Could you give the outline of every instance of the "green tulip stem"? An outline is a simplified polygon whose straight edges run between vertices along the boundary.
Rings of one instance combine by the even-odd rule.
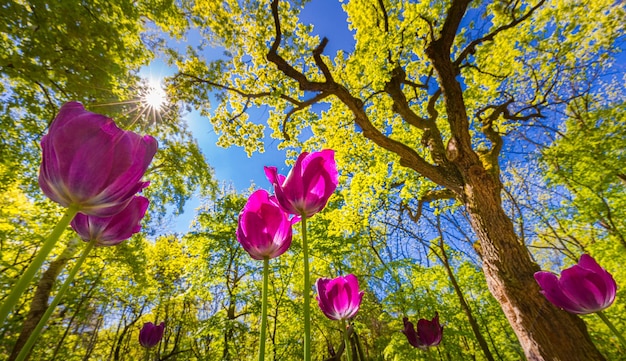
[[[599,317],[607,326],[613,333],[618,339],[624,349],[626,349],[626,340],[621,333],[620,333],[609,319],[602,311],[595,312]]]
[[[70,271],[65,281],[46,310],[46,311],[29,337],[27,341],[17,357],[15,361],[23,361],[34,345],[38,338],[40,333],[67,290],[68,289],[76,274],[86,259],[91,250],[93,249],[96,243],[94,239],[87,244],[80,257]]]
[[[304,288],[303,292],[304,306],[303,310],[304,312],[304,361],[310,361],[311,359],[310,311],[310,283],[309,266],[308,251],[306,227],[306,215],[302,215],[301,218],[302,235],[304,266]]]
[[[266,339],[267,319],[268,288],[269,270],[269,258],[265,256],[263,266],[263,277],[262,300],[262,312],[261,321],[260,336],[259,361],[265,361],[265,343]]]
[[[0,326],[4,323],[8,315],[13,309],[18,302],[21,296],[26,290],[30,283],[37,273],[62,234],[78,211],[78,207],[70,206],[49,235],[35,257],[22,275],[9,294],[0,308]]]
[[[348,361],[352,361],[353,360],[351,352],[351,347],[349,333],[349,324],[346,320],[342,320],[343,326],[343,334],[344,338],[345,350],[347,358]]]

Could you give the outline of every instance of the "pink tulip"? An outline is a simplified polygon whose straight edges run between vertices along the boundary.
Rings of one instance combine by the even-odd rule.
[[[402,331],[406,336],[410,344],[415,347],[423,349],[430,347],[439,345],[442,339],[443,333],[443,326],[440,325],[439,320],[438,313],[435,313],[435,317],[430,321],[424,319],[420,319],[417,324],[417,333],[413,324],[405,317],[403,318],[404,328]]]
[[[268,192],[264,190],[258,190],[251,195],[239,216],[237,232],[237,240],[250,255],[254,259],[258,260],[269,259],[277,257],[284,253],[290,246],[292,239],[292,224],[298,218],[289,219],[289,215],[282,210],[278,204],[274,196],[269,196]]]
[[[85,215],[81,213],[77,213],[70,225],[84,241],[88,241],[95,240],[96,246],[112,246],[120,243],[140,231],[141,227],[140,222],[144,216],[148,207],[149,203],[148,199],[142,196],[135,196],[122,211],[110,217],[101,217]]]
[[[146,187],[149,183],[140,181],[157,150],[157,141],[149,136],[141,136],[135,133],[119,129],[111,118],[87,111],[79,102],[69,102],[62,106],[59,113],[50,126],[48,133],[41,140],[43,154],[39,177],[40,187],[49,198],[65,207],[75,206],[84,214],[102,217],[112,216],[122,210],[137,192]]]
[[[146,348],[150,348],[156,346],[162,339],[165,327],[165,323],[161,321],[160,325],[156,326],[151,322],[146,322],[143,326],[139,334],[139,341],[142,346]]]
[[[351,273],[346,276],[341,276],[334,279],[321,278],[317,280],[316,287],[318,292],[317,301],[322,312],[331,320],[347,320],[355,316],[359,310],[364,292],[359,292],[359,288],[358,279]]]
[[[562,271],[560,279],[554,274],[550,272],[542,271],[537,272],[533,275],[540,286],[545,297],[556,306],[574,314],[588,314],[604,310],[612,304],[615,299],[617,286],[613,277],[604,269],[589,255],[583,254],[580,258],[579,262],[571,267]]]
[[[287,176],[279,175],[276,167],[265,167],[266,176],[273,186],[280,206],[287,212],[291,214],[310,217],[324,208],[329,198],[338,186],[338,173],[334,158],[334,150],[323,150],[318,152],[300,154],[294,166]]]

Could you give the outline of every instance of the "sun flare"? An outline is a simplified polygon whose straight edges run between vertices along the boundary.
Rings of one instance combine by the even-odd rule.
[[[143,94],[142,102],[148,107],[155,111],[160,111],[164,106],[167,101],[167,95],[160,82],[151,81],[148,86],[144,95]]]

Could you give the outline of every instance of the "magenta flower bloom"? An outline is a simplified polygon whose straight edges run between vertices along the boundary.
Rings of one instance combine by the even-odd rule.
[[[317,280],[316,287],[318,292],[317,301],[322,312],[331,320],[346,320],[355,316],[359,310],[364,292],[359,292],[359,288],[358,279],[351,273],[346,276],[341,276],[334,279],[321,278]]]
[[[239,215],[237,233],[236,231],[237,240],[250,255],[254,259],[259,260],[276,258],[284,253],[290,246],[292,239],[292,223],[298,220],[297,218],[289,219],[289,215],[282,210],[278,204],[275,197],[269,195],[267,191],[263,190],[258,190],[251,195],[243,209]]]
[[[278,174],[276,167],[265,167],[266,176],[273,186],[280,205],[287,213],[309,217],[322,210],[330,197],[337,187],[338,183],[338,173],[334,158],[334,150],[324,150],[311,153],[303,152],[298,158],[294,166],[286,177]]]
[[[160,325],[156,326],[151,322],[146,322],[143,326],[139,334],[139,341],[142,346],[146,348],[150,348],[156,346],[162,339],[165,327],[165,323],[161,321]]]
[[[406,336],[410,344],[415,347],[426,350],[429,347],[439,345],[442,339],[443,333],[443,326],[440,325],[439,320],[437,311],[434,318],[430,321],[423,319],[418,320],[417,327],[417,333],[414,326],[406,317],[403,318],[404,328],[402,331]]]
[[[617,286],[613,276],[604,269],[589,255],[583,254],[580,258],[579,262],[571,267],[562,271],[560,279],[554,274],[550,272],[542,271],[537,272],[533,275],[542,289],[541,293],[554,305],[569,312],[582,315],[602,311],[611,305],[615,300]]]
[[[136,193],[146,187],[149,183],[140,181],[157,150],[157,142],[152,136],[141,136],[135,133],[119,129],[111,118],[87,111],[79,102],[70,102],[63,105],[41,142],[43,153],[39,176],[39,184],[42,190],[49,198],[65,207],[74,206],[84,214],[102,217],[112,216],[125,207]]]
[[[105,217],[89,216],[78,212],[71,223],[72,227],[84,241],[88,241],[95,240],[97,246],[112,246],[120,243],[140,231],[141,227],[140,222],[144,216],[148,207],[149,203],[148,199],[142,196],[134,196],[125,208],[120,212],[110,217]]]

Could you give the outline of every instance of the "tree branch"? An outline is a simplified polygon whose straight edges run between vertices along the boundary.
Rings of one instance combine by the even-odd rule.
[[[455,199],[455,194],[451,191],[447,189],[441,189],[437,190],[433,190],[428,192],[418,200],[418,203],[414,214],[408,205],[402,202],[400,204],[400,215],[403,211],[407,211],[409,217],[415,224],[419,220],[422,214],[423,207],[424,203],[429,203],[435,200],[450,199]]]
[[[284,75],[298,82],[300,90],[328,93],[335,96],[348,107],[354,116],[354,121],[362,130],[363,135],[382,148],[399,156],[401,165],[412,169],[436,183],[450,189],[460,194],[462,190],[462,182],[460,178],[452,176],[445,169],[431,164],[417,154],[415,150],[400,142],[387,137],[372,124],[365,110],[363,101],[351,95],[346,87],[335,82],[331,75],[329,70],[321,58],[321,54],[327,41],[323,40],[313,53],[316,64],[325,77],[325,82],[317,82],[308,80],[305,75],[296,69],[277,53],[282,37],[278,8],[278,0],[273,0],[271,4],[272,14],[275,24],[275,38],[266,56],[269,61],[275,64]]]

